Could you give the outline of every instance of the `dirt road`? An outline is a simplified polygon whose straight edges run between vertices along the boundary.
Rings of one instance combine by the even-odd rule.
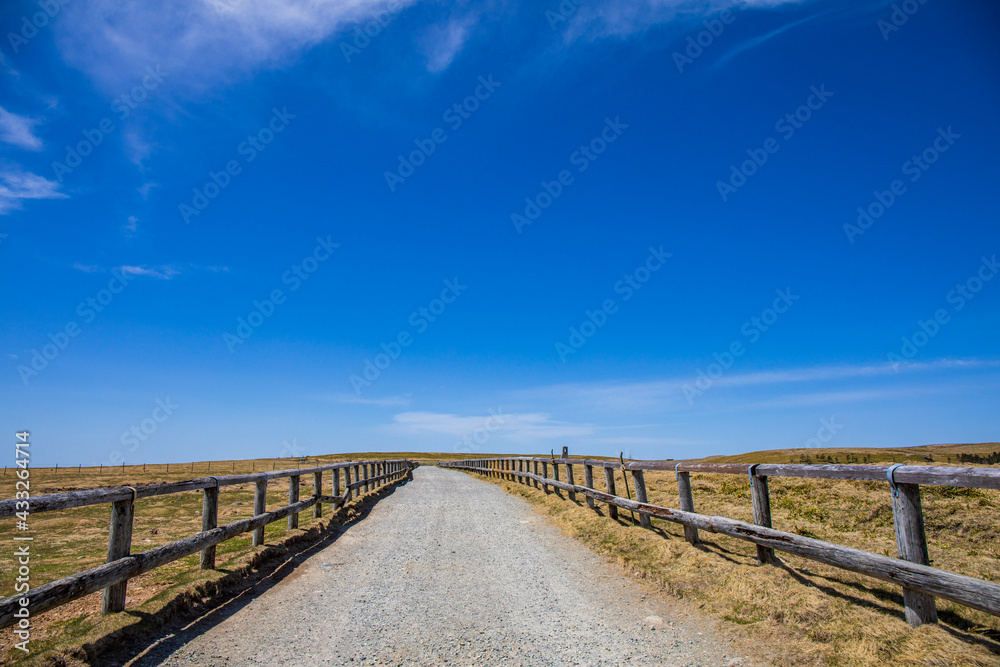
[[[140,666],[252,665],[746,665],[732,645],[713,634],[707,621],[684,613],[678,604],[648,596],[643,588],[544,521],[524,501],[460,472],[421,466],[412,480],[378,503],[364,520],[345,529],[333,544],[312,556],[294,573],[227,618],[206,628],[198,628],[135,662]]]

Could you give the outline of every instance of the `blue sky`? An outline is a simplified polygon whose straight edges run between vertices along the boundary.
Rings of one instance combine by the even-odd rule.
[[[122,9],[109,0],[5,3],[0,15],[0,269],[3,275],[0,399],[4,429],[32,431],[36,465],[157,462],[378,450],[545,452],[567,445],[576,453],[679,459],[778,447],[911,445],[998,440],[1000,293],[996,192],[1000,108],[997,6],[986,2],[704,1],[470,3],[187,0]]]

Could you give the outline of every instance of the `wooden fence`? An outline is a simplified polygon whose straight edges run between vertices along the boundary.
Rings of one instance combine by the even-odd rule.
[[[322,503],[334,504],[335,509],[351,500],[358,489],[368,492],[406,477],[419,464],[406,460],[366,460],[336,463],[306,468],[205,478],[135,487],[83,490],[30,498],[29,514],[107,503],[111,504],[107,563],[0,600],[0,628],[15,624],[15,611],[27,606],[34,615],[103,589],[102,613],[124,611],[128,579],[200,551],[200,568],[214,570],[216,545],[245,532],[253,531],[252,546],[263,545],[265,525],[287,517],[289,530],[297,527],[299,513],[313,506],[313,517],[322,517]],[[192,491],[203,490],[202,532],[131,556],[132,531],[135,501],[141,498]],[[254,517],[218,527],[219,488],[251,482],[255,484]],[[288,505],[271,511],[266,511],[266,494],[269,480],[289,478]],[[0,520],[23,510],[16,499],[0,501]],[[313,474],[313,494],[300,500],[300,477]],[[332,470],[332,495],[323,495],[323,474]],[[341,486],[341,470],[345,478]]]
[[[596,500],[607,504],[609,516],[617,520],[619,507],[640,513],[642,527],[650,527],[650,516],[684,525],[685,540],[696,545],[700,529],[756,543],[759,563],[775,563],[774,550],[783,551],[903,586],[905,618],[913,627],[938,621],[934,598],[939,597],[1000,616],[1000,584],[930,567],[920,497],[920,485],[1000,489],[1000,469],[966,467],[767,464],[755,465],[642,461],[623,463],[587,459],[515,457],[439,462],[440,467],[466,470],[539,487],[548,492],[550,487],[567,491],[571,500],[582,493],[592,509]],[[838,479],[887,482],[890,493],[899,559],[772,529],[768,477]],[[714,473],[748,475],[750,482],[754,523],[695,513],[690,473]],[[648,504],[643,474],[645,470],[672,470],[676,473],[680,510]],[[630,472],[636,501],[616,495],[615,471]],[[594,467],[604,471],[605,491],[597,491],[593,477]],[[575,483],[574,466],[584,468],[584,485]],[[565,481],[560,479],[559,466],[565,469]]]

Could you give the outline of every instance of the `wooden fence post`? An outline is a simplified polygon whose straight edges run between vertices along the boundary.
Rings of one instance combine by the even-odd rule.
[[[760,476],[755,474],[756,465],[750,465],[748,471],[750,479],[754,522],[758,525],[768,528],[772,527],[768,485],[768,480],[766,476]],[[778,560],[772,548],[757,545],[757,560],[759,564],[777,563]]]
[[[553,461],[552,465],[553,471],[553,479],[560,482],[559,473],[559,465]],[[561,496],[561,489],[558,487],[554,487],[553,491],[558,495]]]
[[[341,494],[340,489],[340,469],[332,469],[333,485],[333,496],[338,498]],[[336,507],[333,508],[336,509]]]
[[[573,470],[573,466],[569,463],[565,464],[566,472],[566,482],[571,485],[575,485]],[[576,493],[572,491],[568,493],[569,500],[576,502]]]
[[[604,466],[605,479],[606,483],[606,492],[611,495],[616,495],[615,486],[615,480],[614,469],[608,466]],[[608,503],[608,511],[610,518],[617,520],[618,518],[618,510],[617,506]]]
[[[299,485],[300,479],[299,475],[293,475],[289,477],[289,485],[288,500],[289,504],[297,503],[299,500]],[[287,528],[290,530],[298,527],[299,523],[298,513],[291,513],[287,519]]]
[[[322,476],[322,471],[313,473],[313,495],[317,500],[313,507],[313,518],[322,518],[322,506],[318,499],[322,494],[322,487],[323,483]]]
[[[217,527],[219,487],[203,488],[202,532],[208,531]],[[214,545],[205,549],[200,552],[200,568],[204,570],[215,569],[216,546]]]
[[[351,468],[352,467],[348,466],[343,469],[345,478],[345,504],[353,499],[353,489],[351,488],[352,480],[351,472]]]
[[[584,486],[591,489],[594,489],[593,472],[593,466],[588,464],[584,464],[585,474]],[[593,498],[587,495],[586,499],[586,503],[589,508],[594,509],[595,507],[595,502]]]
[[[548,464],[546,461],[541,462],[542,472],[542,478],[549,479]],[[549,486],[543,483],[542,488],[545,493],[549,493]]]
[[[254,516],[266,513],[266,497],[268,481],[266,477],[256,482],[255,486],[254,507]],[[252,536],[252,546],[259,546],[264,544],[264,527],[262,526],[253,531]]]
[[[112,502],[107,559],[108,563],[130,555],[134,512],[133,500]],[[106,614],[123,611],[125,607],[127,580],[103,589],[102,614]]]
[[[677,470],[675,465],[675,473],[678,486],[679,504],[682,511],[694,513],[694,507],[692,491],[689,472]],[[694,527],[685,525],[684,532],[686,541],[693,545],[697,544],[699,541],[698,529]]]
[[[892,503],[898,554],[900,559],[923,565],[930,565],[921,503],[919,486],[915,484],[895,484],[892,475],[896,466],[892,466],[888,472],[892,496]],[[904,587],[903,592],[906,621],[914,628],[926,623],[936,623],[938,619],[934,596]]]
[[[647,503],[647,493],[644,481],[644,474],[642,470],[632,470],[631,473],[635,489],[636,501],[642,503]],[[651,528],[651,518],[646,514],[640,513],[640,526],[646,528]]]

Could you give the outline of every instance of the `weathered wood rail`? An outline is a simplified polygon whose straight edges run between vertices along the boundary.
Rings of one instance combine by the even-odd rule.
[[[16,622],[15,612],[25,606],[34,615],[103,589],[102,614],[124,611],[128,579],[200,551],[200,569],[215,569],[215,546],[240,534],[253,531],[252,545],[263,545],[264,525],[287,517],[289,528],[298,527],[298,513],[312,507],[314,517],[321,517],[323,503],[339,507],[352,500],[359,489],[368,492],[407,477],[418,464],[407,460],[366,460],[335,463],[306,468],[205,478],[135,487],[73,491],[30,498],[30,514],[109,503],[111,508],[107,563],[103,565],[83,571],[0,600],[0,629]],[[131,542],[135,499],[192,491],[203,490],[202,531],[192,536],[132,555]],[[220,487],[255,483],[254,516],[218,527],[218,501]],[[268,481],[289,478],[288,505],[269,511],[265,510]],[[0,500],[0,519],[15,516],[18,500]],[[312,495],[305,499],[299,500],[301,475],[313,475]],[[323,474],[331,470],[333,495],[323,494]],[[341,485],[341,470],[345,475]]]
[[[912,626],[937,622],[935,596],[1000,616],[1000,584],[930,567],[920,497],[920,485],[1000,489],[1000,469],[976,467],[762,464],[756,465],[651,461],[620,462],[567,458],[513,457],[439,462],[440,467],[460,469],[547,489],[551,487],[586,496],[587,507],[595,508],[595,500],[607,504],[609,517],[617,519],[619,508],[640,513],[642,527],[650,527],[649,516],[684,525],[685,540],[696,545],[699,529],[727,535],[757,544],[757,560],[762,564],[777,562],[774,551],[783,551],[893,583],[903,587],[905,619]],[[770,499],[767,479],[772,476],[885,482],[889,487],[899,558],[894,558],[773,529],[771,525]],[[749,476],[754,523],[695,513],[690,473],[736,474]],[[678,486],[680,510],[648,504],[643,474],[647,470],[674,470]],[[616,496],[615,470],[631,474],[637,500]],[[605,469],[605,492],[594,488],[594,467]],[[584,466],[584,485],[574,484],[573,466]],[[565,466],[567,482],[560,481],[558,466]],[[546,471],[551,464],[554,473],[550,479]]]

